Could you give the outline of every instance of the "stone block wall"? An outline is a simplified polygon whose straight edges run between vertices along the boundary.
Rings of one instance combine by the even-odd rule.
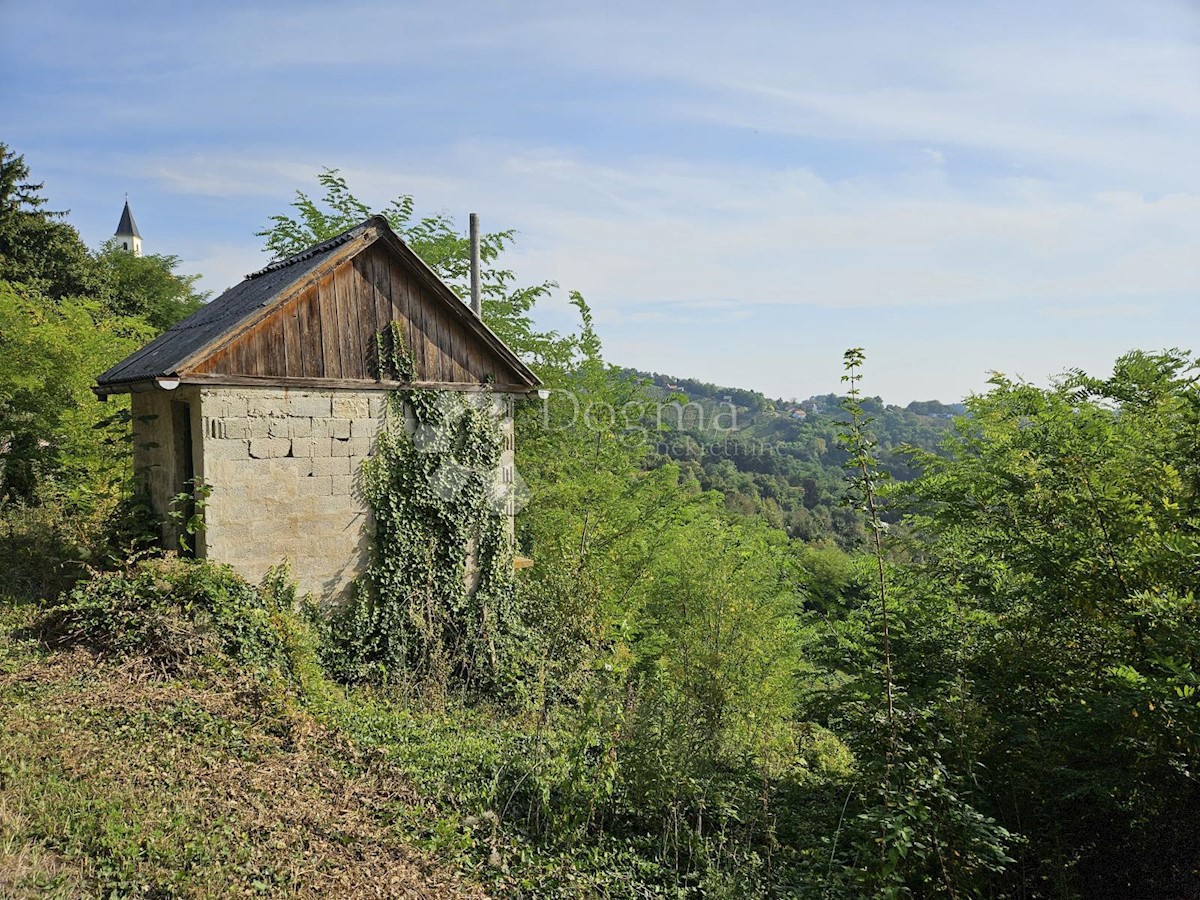
[[[386,393],[378,391],[328,391],[243,387],[204,387],[200,389],[203,477],[212,490],[205,509],[204,556],[230,564],[251,581],[257,581],[272,567],[287,559],[301,591],[338,602],[347,598],[351,581],[364,570],[369,558],[371,524],[369,511],[361,495],[361,463],[370,456],[385,417]]]
[[[179,418],[171,404],[188,404],[194,476],[212,488],[204,509],[205,528],[197,538],[197,555],[231,565],[253,583],[286,558],[301,591],[336,603],[348,599],[351,583],[368,565],[373,522],[361,492],[361,464],[371,455],[386,420],[387,393],[379,390],[328,390],[184,385],[176,390],[134,393],[135,463],[144,477],[154,509],[165,515],[172,497],[181,489]],[[511,400],[506,395],[468,394],[476,402],[490,403],[502,426],[504,447],[499,478],[502,484],[512,483],[514,466]],[[177,546],[177,536],[168,522],[165,538],[169,547]],[[403,426],[411,430],[416,426],[409,414]]]

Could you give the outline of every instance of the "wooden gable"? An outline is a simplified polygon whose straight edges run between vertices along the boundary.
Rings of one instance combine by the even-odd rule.
[[[486,385],[496,390],[527,391],[538,384],[537,379],[414,254],[387,227],[368,230],[329,260],[238,327],[179,365],[178,374],[184,382],[249,383],[365,387],[395,384],[381,377],[378,357],[379,337],[395,321],[401,326],[415,368],[414,386],[467,388]]]

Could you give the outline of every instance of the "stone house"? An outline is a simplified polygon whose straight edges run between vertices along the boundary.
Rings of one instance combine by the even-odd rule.
[[[200,511],[205,523],[188,548],[197,556],[227,563],[253,581],[287,557],[301,591],[337,601],[368,562],[371,533],[370,514],[357,489],[358,473],[385,421],[387,392],[406,387],[465,392],[495,408],[505,440],[500,479],[513,480],[512,400],[538,390],[538,378],[394,232],[380,215],[340,235],[256,272],[100,376],[94,389],[101,399],[116,393],[131,393],[135,467],[155,511],[164,517],[163,540],[175,547],[181,532],[167,514],[176,498],[201,482],[211,490]],[[414,372],[404,382],[378,355],[393,335],[403,335]]]

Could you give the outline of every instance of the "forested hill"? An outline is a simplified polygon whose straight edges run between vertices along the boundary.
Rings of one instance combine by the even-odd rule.
[[[661,427],[651,460],[673,459],[698,479],[704,488],[722,492],[731,511],[762,520],[806,541],[831,538],[847,548],[864,538],[860,517],[844,503],[846,484],[844,465],[848,458],[837,438],[845,417],[838,394],[815,395],[803,401],[772,399],[759,392],[625,368],[623,375],[642,381],[657,406],[656,422]],[[913,402],[904,407],[888,405],[878,398],[863,398],[860,405],[872,420],[870,428],[878,442],[880,468],[897,481],[908,481],[918,474],[902,449],[908,445],[935,452],[956,416],[965,414],[964,404],[947,404],[934,400]]]

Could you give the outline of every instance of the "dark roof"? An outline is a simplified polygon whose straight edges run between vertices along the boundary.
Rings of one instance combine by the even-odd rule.
[[[101,386],[134,383],[174,374],[181,364],[221,335],[258,310],[270,304],[278,294],[321,264],[339,247],[363,231],[368,223],[363,223],[333,238],[318,244],[292,257],[277,261],[250,275],[187,318],[173,326],[151,342],[99,376],[96,383]]]
[[[119,224],[117,229],[114,235],[130,235],[141,238],[140,234],[135,223],[127,200],[126,200]]]

